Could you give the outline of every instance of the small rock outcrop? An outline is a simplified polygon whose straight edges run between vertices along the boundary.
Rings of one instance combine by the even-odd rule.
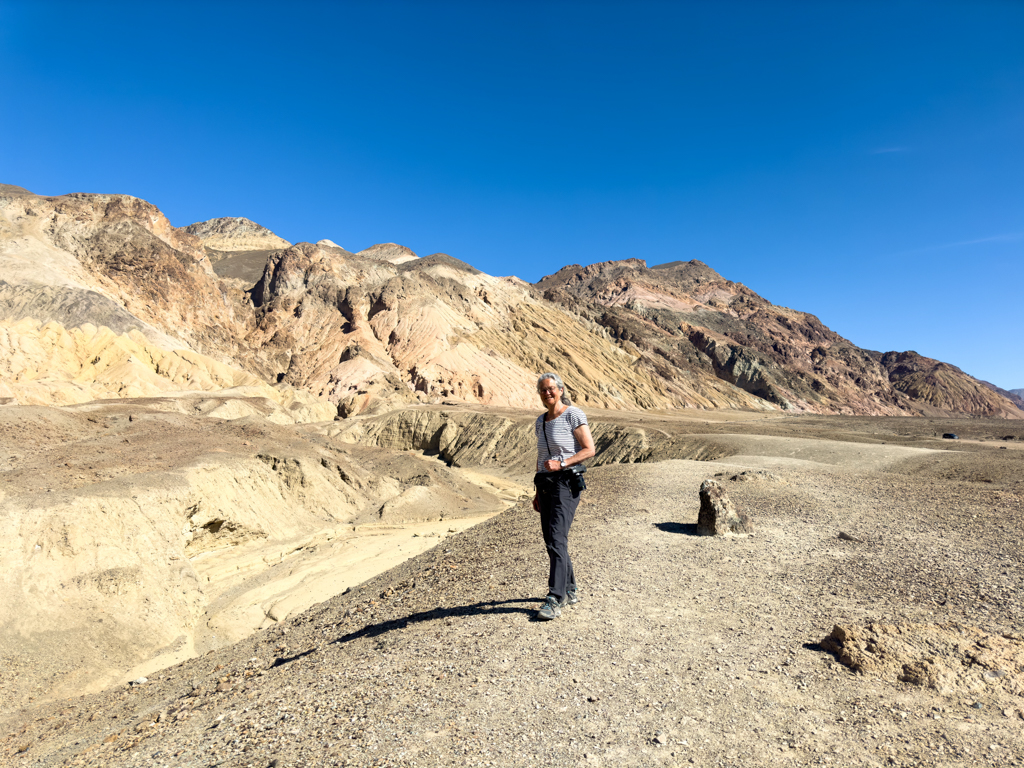
[[[700,504],[697,526],[698,532],[702,535],[724,536],[729,535],[741,535],[753,533],[753,525],[748,515],[737,511],[720,484],[712,479],[705,479],[699,490]]]
[[[903,623],[895,624],[870,623],[866,625],[835,625],[830,635],[821,641],[820,646],[853,672],[932,689],[943,695],[976,696],[980,693],[1000,690],[1016,696],[1024,695],[1024,637],[1016,633],[992,634],[978,628],[954,623],[932,624]]]

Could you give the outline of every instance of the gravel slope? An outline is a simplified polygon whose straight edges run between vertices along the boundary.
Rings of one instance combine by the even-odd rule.
[[[551,623],[531,619],[545,591],[546,563],[535,513],[523,503],[358,587],[276,627],[158,674],[148,682],[21,713],[0,725],[0,761],[5,765],[203,766],[666,765],[1018,765],[1024,755],[1024,670],[1010,657],[998,677],[968,660],[959,681],[947,692],[899,681],[900,660],[876,673],[855,674],[820,647],[835,625],[896,627],[907,642],[900,653],[940,653],[926,639],[970,625],[1015,650],[1021,647],[1021,546],[1024,504],[1014,483],[968,482],[910,470],[900,455],[883,462],[864,459],[867,443],[857,442],[845,459],[830,448],[831,463],[753,455],[721,462],[672,461],[596,468],[569,540],[585,600]],[[716,473],[739,508],[751,514],[758,531],[749,538],[712,539],[695,535],[698,483]],[[955,478],[959,462],[977,460],[969,452],[932,454]],[[758,462],[771,470],[748,482],[730,481],[737,472],[758,469]],[[1024,452],[987,449],[1000,462],[1020,462]]]

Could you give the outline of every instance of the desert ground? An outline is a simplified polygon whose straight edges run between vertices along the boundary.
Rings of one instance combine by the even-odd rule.
[[[0,764],[14,766],[718,766],[1008,766],[1024,764],[1024,653],[1021,546],[1024,535],[1024,423],[999,420],[804,416],[721,411],[589,412],[598,449],[569,542],[584,599],[551,623],[532,618],[546,591],[547,563],[536,515],[530,507],[531,412],[455,405],[430,406],[324,424],[280,425],[253,416],[232,420],[207,415],[225,404],[154,399],[59,408],[0,408],[5,577]],[[698,487],[715,477],[756,528],[750,537],[697,536]]]

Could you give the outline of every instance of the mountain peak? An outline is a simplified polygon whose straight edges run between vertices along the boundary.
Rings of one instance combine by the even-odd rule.
[[[32,192],[19,186],[6,184],[0,184],[0,195],[35,195]]]
[[[216,250],[225,251],[276,250],[289,247],[291,243],[281,238],[265,227],[244,217],[221,217],[191,224],[184,228],[186,232],[199,238],[204,246]]]
[[[393,243],[382,243],[371,246],[355,254],[359,257],[389,262],[395,264],[399,264],[419,258],[412,250],[404,246]]]

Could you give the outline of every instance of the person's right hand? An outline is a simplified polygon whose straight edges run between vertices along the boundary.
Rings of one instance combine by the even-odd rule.
[[[540,511],[539,498],[536,494],[532,501],[532,505],[534,510],[538,512]]]

